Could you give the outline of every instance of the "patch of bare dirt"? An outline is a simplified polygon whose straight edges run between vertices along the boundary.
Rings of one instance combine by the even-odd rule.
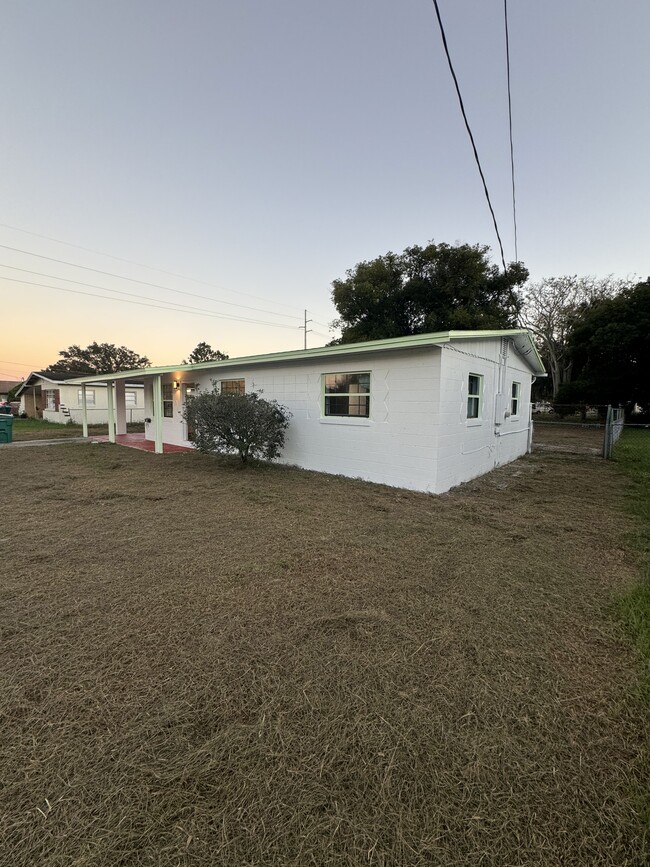
[[[629,526],[619,507],[623,483],[610,463],[566,454],[534,454],[439,498],[276,466],[247,469],[197,454],[156,456],[114,446],[65,446],[3,453],[0,708],[0,832],[2,865],[68,867],[255,865],[414,867],[429,865],[642,865],[643,839],[631,792],[642,782],[643,722],[631,696],[637,677],[636,659],[610,616],[611,601],[636,575],[622,541]]]

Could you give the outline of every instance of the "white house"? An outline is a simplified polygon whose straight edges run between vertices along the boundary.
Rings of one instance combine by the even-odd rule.
[[[42,418],[48,421],[60,423],[74,422],[81,424],[83,420],[83,394],[81,386],[77,383],[78,375],[69,373],[52,373],[41,371],[29,373],[17,391],[17,396],[20,400],[20,412],[32,418]],[[108,424],[108,390],[106,378],[102,377],[100,381],[86,387],[86,416],[89,424]],[[126,382],[124,399],[127,422],[142,422],[145,416],[144,395],[144,387],[142,383]]]
[[[136,377],[145,383],[145,437],[155,442],[155,451],[161,452],[165,443],[192,447],[191,439],[183,415],[184,402],[199,390],[211,389],[214,382],[221,391],[262,392],[265,398],[276,399],[292,412],[281,462],[304,468],[438,494],[525,454],[530,448],[532,435],[530,392],[533,379],[546,374],[529,332],[524,330],[437,333],[240,358],[182,366],[156,368],[78,379],[81,389],[95,388],[99,380],[116,383],[114,410],[109,388],[109,437],[113,442],[122,430],[124,381]]]

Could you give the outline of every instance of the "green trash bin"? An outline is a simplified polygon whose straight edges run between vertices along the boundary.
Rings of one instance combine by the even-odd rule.
[[[7,443],[11,443],[13,439],[12,433],[13,427],[13,415],[0,414],[0,445]]]

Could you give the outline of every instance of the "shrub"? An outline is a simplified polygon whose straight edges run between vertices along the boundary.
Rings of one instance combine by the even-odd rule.
[[[212,391],[199,394],[187,401],[184,417],[193,433],[193,441],[197,450],[206,453],[238,454],[244,464],[250,458],[275,459],[281,454],[291,413],[276,401],[262,399],[258,393],[236,394],[220,394],[215,383]]]

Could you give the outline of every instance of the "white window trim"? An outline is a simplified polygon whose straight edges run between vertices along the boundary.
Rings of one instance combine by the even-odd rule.
[[[175,413],[174,408],[174,392],[173,383],[162,383],[161,392],[162,390],[161,411],[163,421],[167,420],[168,421],[174,418]],[[165,404],[171,404],[171,415],[165,415]],[[165,393],[171,393],[171,397],[165,397]],[[165,390],[171,388],[171,392]]]
[[[96,407],[96,400],[95,389],[90,389],[86,388],[86,407]],[[82,393],[82,389],[78,389],[78,406],[81,408],[83,405]]]
[[[484,389],[484,375],[471,371],[467,373],[466,381],[465,410],[466,424],[468,427],[479,426],[483,424]],[[478,413],[476,417],[469,417],[468,412],[468,403],[470,397],[478,398]],[[476,377],[479,381],[479,388],[478,395],[470,395],[469,390],[469,377]]]
[[[521,396],[521,383],[517,381],[513,381],[511,387],[510,412],[510,417],[517,420],[520,416]],[[517,410],[513,413],[513,405],[516,400]],[[516,388],[516,393],[514,393]]]
[[[239,377],[235,378],[225,379],[219,381],[219,394],[246,394],[246,381],[244,377]],[[224,393],[223,387],[224,383],[236,383],[244,383],[242,392],[234,392],[225,391]]]
[[[353,426],[370,426],[372,423],[372,372],[369,370],[346,370],[342,371],[331,371],[321,374],[321,388],[320,417],[319,421],[323,424]],[[366,396],[369,402],[368,406],[369,416],[331,416],[325,414],[325,400],[326,396],[325,385],[327,376],[361,375],[368,374],[370,384],[368,393],[360,393],[356,396]],[[348,393],[339,396],[350,396]]]

